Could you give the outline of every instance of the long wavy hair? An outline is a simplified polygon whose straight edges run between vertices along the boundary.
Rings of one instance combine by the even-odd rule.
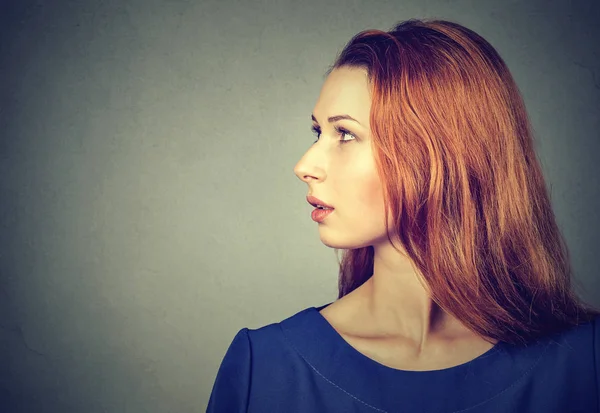
[[[585,303],[574,292],[569,252],[555,218],[540,166],[534,150],[534,136],[521,94],[505,63],[496,50],[477,33],[457,23],[443,20],[413,19],[398,23],[391,31],[369,30],[360,32],[349,41],[327,72],[340,67],[361,68],[367,70],[372,100],[370,118],[373,150],[379,175],[384,188],[385,222],[389,225],[388,207],[391,212],[394,234],[388,233],[388,239],[396,249],[391,235],[395,236],[417,272],[421,274],[434,302],[479,335],[515,344],[526,344],[536,339],[592,320],[600,311]],[[359,287],[372,276],[374,249],[369,247],[344,250],[341,261],[335,248],[339,266],[339,299]]]

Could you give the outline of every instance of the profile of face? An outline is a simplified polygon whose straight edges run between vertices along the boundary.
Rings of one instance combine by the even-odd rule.
[[[308,194],[313,196],[334,207],[334,211],[318,224],[321,241],[330,248],[351,249],[387,242],[382,185],[377,172],[372,148],[370,122],[371,96],[367,73],[364,69],[341,67],[333,70],[324,83],[313,111],[313,126],[316,130],[318,139],[308,150],[294,167],[294,172],[300,179],[308,184]],[[344,114],[354,119],[338,119]]]

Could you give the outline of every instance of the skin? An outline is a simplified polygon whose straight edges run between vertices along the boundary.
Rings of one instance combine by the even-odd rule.
[[[340,334],[356,349],[385,365],[416,370],[438,369],[464,363],[489,350],[495,344],[484,340],[469,330],[454,317],[444,312],[431,299],[425,284],[420,282],[418,273],[402,250],[396,251],[387,239],[384,213],[383,188],[377,173],[371,142],[369,118],[371,106],[371,99],[367,73],[364,69],[342,67],[333,70],[324,83],[313,111],[314,124],[321,132],[317,142],[313,144],[294,167],[295,175],[308,185],[308,192],[336,209],[318,227],[321,241],[330,248],[351,249],[372,245],[374,249],[374,275],[360,287],[323,309],[321,313]],[[357,121],[341,120],[329,123],[328,118],[337,115],[349,115]],[[351,135],[336,132],[335,126],[346,129]]]

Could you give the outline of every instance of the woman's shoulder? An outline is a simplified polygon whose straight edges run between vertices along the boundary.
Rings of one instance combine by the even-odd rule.
[[[318,309],[317,307],[311,306],[278,317],[278,320],[255,328],[245,328],[245,329],[252,340],[270,340],[282,335],[285,330],[305,328],[311,326],[311,321]]]
[[[262,358],[266,357],[271,358],[288,353],[289,349],[294,346],[294,342],[301,337],[305,338],[314,333],[314,329],[319,326],[315,326],[315,317],[318,316],[318,308],[311,306],[296,311],[286,316],[280,317],[279,321],[275,321],[252,328],[247,326],[239,329],[233,338],[228,350],[238,354],[243,353],[254,358]]]
[[[591,320],[581,323],[562,332],[550,338],[553,343],[556,343],[557,352],[565,351],[574,356],[581,359],[588,357],[587,360],[593,362],[589,365],[595,364],[597,372],[600,375],[600,316],[597,316]]]
[[[590,320],[582,322],[575,326],[570,327],[560,332],[547,337],[548,341],[558,344],[558,347],[564,346],[571,347],[575,346],[578,347],[582,346],[588,348],[593,348],[596,353],[600,355],[600,316],[597,316]]]
[[[214,389],[226,389],[221,392],[226,394],[235,385],[235,391],[245,392],[251,380],[255,380],[263,382],[289,378],[290,372],[298,371],[298,365],[302,363],[302,358],[298,350],[311,336],[307,330],[311,328],[311,319],[317,311],[315,307],[309,307],[294,313],[280,321],[262,325],[256,328],[243,327],[236,332],[226,351],[217,375]]]

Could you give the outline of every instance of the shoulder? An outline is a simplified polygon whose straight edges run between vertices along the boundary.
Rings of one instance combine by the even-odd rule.
[[[576,326],[570,328],[562,332],[551,337],[551,340],[561,344],[565,344],[569,347],[584,348],[589,350],[593,350],[596,354],[600,355],[600,315],[590,321],[584,322]]]
[[[558,333],[539,340],[539,345],[530,346],[538,350],[540,355],[538,370],[547,372],[553,380],[569,381],[563,385],[578,385],[582,388],[594,389],[596,393],[600,390],[600,316],[591,321],[585,322]]]
[[[545,340],[547,344],[544,348],[541,361],[536,369],[539,380],[543,379],[547,388],[554,388],[552,397],[558,397],[562,394],[569,394],[569,399],[563,397],[563,403],[567,401],[572,405],[586,401],[590,405],[600,405],[600,316],[592,320],[570,328]]]
[[[301,363],[301,359],[284,333],[284,327],[293,333],[298,332],[305,320],[305,315],[315,308],[309,307],[279,322],[266,325],[253,329],[245,327],[238,330],[226,351],[217,373],[209,400],[207,413],[220,412],[245,412],[252,400],[262,397],[268,399],[275,396],[271,393],[275,389],[292,391],[290,389],[283,389],[283,385],[294,383],[289,377],[298,372],[297,366]]]
[[[310,328],[312,314],[317,311],[315,307],[307,307],[279,321],[264,325],[257,328],[248,328],[244,329],[252,346],[257,345],[268,348],[281,345],[287,341],[286,332]]]
[[[285,360],[293,359],[293,354],[295,350],[294,342],[295,338],[309,334],[312,327],[312,317],[317,310],[313,307],[308,307],[280,321],[264,325],[257,328],[242,327],[234,336],[228,348],[223,361],[224,364],[247,365],[255,373],[265,366],[286,365]]]
[[[552,360],[553,363],[564,364],[566,369],[568,366],[575,368],[578,364],[585,365],[587,371],[595,366],[599,366],[600,359],[600,317],[597,317],[590,321],[584,322],[561,331],[544,337],[539,339],[534,343],[529,344],[524,347],[534,348],[546,355],[543,359]],[[578,359],[582,363],[577,363]]]

